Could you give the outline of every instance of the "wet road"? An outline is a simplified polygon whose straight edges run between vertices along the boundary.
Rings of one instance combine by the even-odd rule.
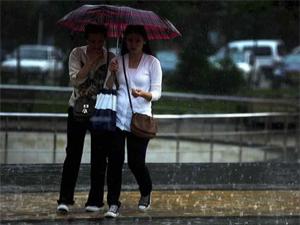
[[[299,225],[300,217],[241,217],[203,217],[201,218],[197,217],[193,218],[189,217],[190,218],[177,217],[179,218],[130,218],[114,219],[110,220],[106,219],[84,219],[86,220],[79,219],[75,221],[73,220],[63,220],[49,221],[45,220],[41,221],[13,222],[6,222],[0,224],[15,225],[15,224],[22,225],[34,225],[38,224],[47,225],[60,225],[64,224],[77,225],[81,224],[84,225],[280,225]]]
[[[47,225],[64,224],[112,224],[121,225],[138,224],[142,225],[149,224],[159,225],[179,224],[198,225],[207,224],[217,225],[228,224],[243,224],[254,225],[264,224],[268,225],[285,224],[300,225],[300,190],[264,191],[260,190],[252,191],[229,191],[216,190],[212,191],[199,190],[195,191],[153,191],[152,208],[146,213],[142,213],[137,210],[137,202],[139,198],[139,192],[123,192],[121,196],[122,205],[120,218],[109,220],[103,218],[103,212],[93,213],[86,213],[83,207],[87,196],[87,192],[78,192],[75,197],[76,203],[71,209],[71,212],[67,215],[56,214],[56,200],[58,196],[58,192],[36,193],[2,193],[0,198],[1,206],[1,224],[43,224]]]

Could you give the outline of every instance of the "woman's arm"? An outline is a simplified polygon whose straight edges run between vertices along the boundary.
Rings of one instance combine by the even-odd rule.
[[[132,95],[135,97],[142,97],[148,101],[157,101],[161,96],[162,75],[162,71],[161,69],[160,62],[155,58],[152,63],[150,69],[150,90],[149,92],[139,89],[132,89]]]
[[[89,57],[88,57],[87,61],[83,66],[83,62],[81,60],[80,49],[76,48],[71,53],[69,59],[69,70],[70,80],[73,85],[74,86],[78,86],[83,83],[86,79],[90,71],[94,68],[95,68],[101,57],[101,55],[99,54],[94,54]]]

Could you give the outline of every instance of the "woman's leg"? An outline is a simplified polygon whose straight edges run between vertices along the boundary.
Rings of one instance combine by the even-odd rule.
[[[74,204],[74,192],[79,170],[82,156],[84,140],[87,128],[87,122],[79,122],[74,120],[73,113],[73,108],[69,107],[68,111],[67,128],[67,138],[66,157],[64,162],[62,176],[61,181],[60,194],[59,198],[58,203],[70,204]]]
[[[139,189],[142,196],[146,196],[150,194],[152,190],[152,183],[150,175],[148,169],[145,164],[146,153],[149,140],[150,139],[144,138],[142,138],[138,137],[131,133],[128,133],[127,140],[128,165],[130,169],[134,175],[139,186]]]
[[[105,178],[107,163],[107,154],[111,147],[110,146],[112,141],[112,134],[109,132],[99,132],[91,130],[91,165],[90,180],[91,186],[88,199],[86,205],[87,206],[94,206],[101,207],[104,205],[103,200],[104,190]]]
[[[109,149],[108,156],[107,178],[107,188],[108,186],[107,202],[109,206],[113,205],[117,205],[120,206],[119,198],[120,196],[122,180],[122,170],[124,161],[125,143],[125,137],[126,137],[124,132],[117,128],[117,130],[114,134],[113,140],[111,142],[112,148]]]

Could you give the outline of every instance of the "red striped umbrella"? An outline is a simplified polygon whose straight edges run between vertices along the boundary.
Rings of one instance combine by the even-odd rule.
[[[129,7],[120,6],[104,5],[84,5],[70,12],[58,21],[57,24],[63,27],[67,28],[72,31],[79,32],[84,31],[84,26],[89,23],[92,24],[103,25],[107,27],[108,31],[108,37],[115,38],[120,38],[127,25],[143,25],[147,33],[149,41],[150,40],[170,39],[181,35],[180,33],[170,21],[165,18],[159,16],[152,11],[142,10]]]

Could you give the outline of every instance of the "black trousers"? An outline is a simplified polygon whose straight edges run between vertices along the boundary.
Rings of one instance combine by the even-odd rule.
[[[150,175],[148,169],[145,164],[146,152],[149,141],[149,139],[143,138],[138,137],[131,133],[132,132],[122,131],[117,128],[115,135],[113,144],[108,155],[107,182],[108,192],[107,197],[107,201],[108,205],[119,205],[121,204],[119,200],[121,190],[122,178],[122,168],[124,163],[125,147],[125,141],[127,138],[127,153],[128,165],[134,176],[139,186],[139,189],[142,196],[145,196],[151,193],[152,189],[152,183]]]
[[[60,195],[57,203],[74,204],[74,195],[75,187],[79,171],[83,151],[84,141],[87,130],[90,130],[91,140],[91,158],[90,181],[90,189],[88,199],[85,205],[102,207],[104,205],[103,200],[105,178],[107,163],[107,155],[108,149],[111,143],[111,134],[107,132],[97,132],[91,129],[90,128],[90,121],[83,122],[79,122],[74,119],[72,106],[68,109],[67,132],[67,139],[66,156],[63,167],[60,190]]]

